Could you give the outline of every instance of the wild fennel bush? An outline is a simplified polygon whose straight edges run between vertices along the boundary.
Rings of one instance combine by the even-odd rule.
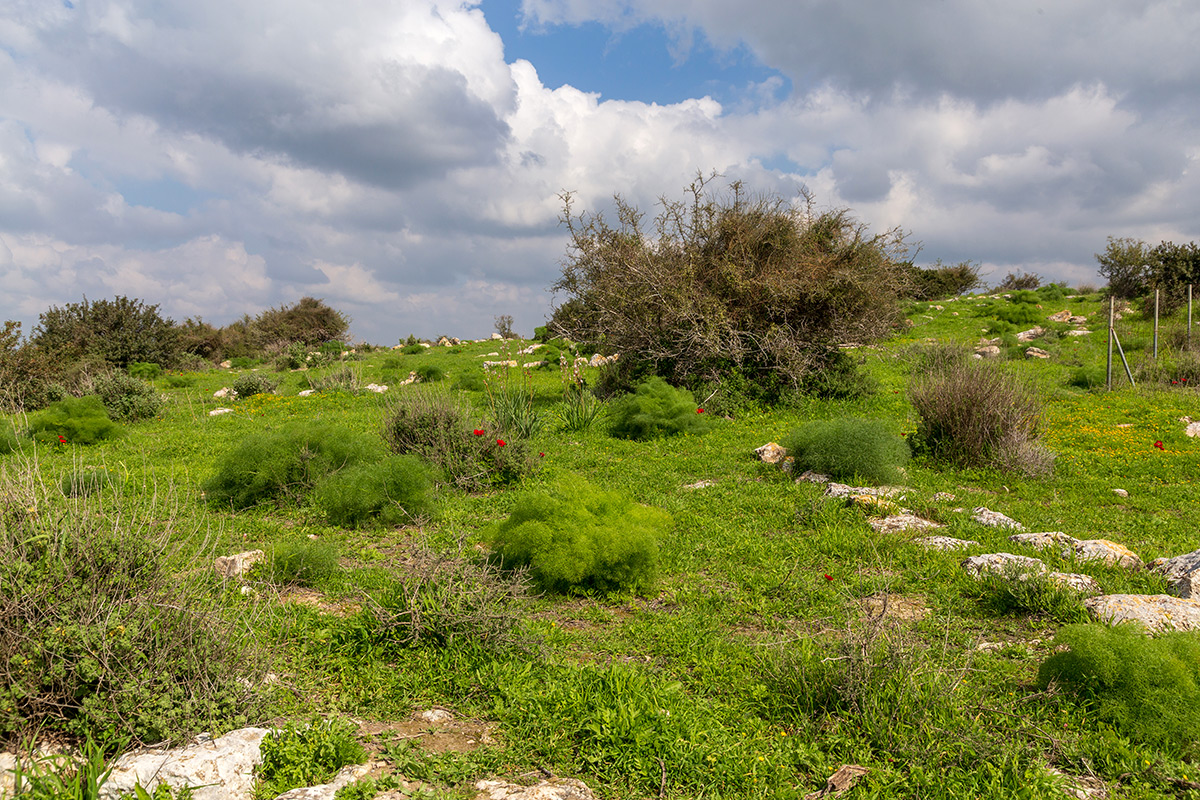
[[[1053,684],[1075,695],[1097,719],[1110,724],[1130,739],[1160,748],[1183,758],[1200,757],[1200,742],[1195,735],[1200,726],[1200,637],[1194,632],[1167,632],[1148,638],[1140,626],[1125,624],[1110,627],[1093,622],[1062,627],[1054,644],[1068,648],[1050,655],[1039,668],[1038,679],[1043,687]]]
[[[875,485],[898,482],[900,478],[900,468],[909,460],[910,452],[907,442],[896,433],[894,424],[886,420],[858,418],[840,418],[832,420],[813,421],[802,426],[786,437],[784,445],[794,460],[794,469],[801,471],[810,470],[828,475],[837,480],[860,481]]]
[[[590,589],[606,592],[645,591],[653,585],[657,572],[658,540],[671,528],[671,518],[665,511],[637,504],[618,492],[602,490],[578,476],[563,476],[546,488],[519,496],[510,517],[496,527],[491,538],[499,563],[506,568],[527,568],[535,585],[546,591],[567,592]]]
[[[152,362],[138,362],[134,361],[127,365],[128,376],[148,381],[158,379],[162,374],[162,369],[159,364]]]
[[[93,392],[99,396],[112,419],[130,422],[154,418],[162,408],[163,400],[154,387],[145,381],[126,373],[114,371],[97,377],[93,383]]]
[[[347,527],[359,527],[374,522],[389,526],[412,524],[433,511],[431,493],[433,478],[431,468],[417,456],[392,456],[382,461],[351,466],[332,475],[317,484],[313,498],[332,524]]]
[[[339,562],[339,547],[327,539],[290,538],[271,545],[266,559],[261,566],[256,565],[255,574],[273,584],[284,586],[301,586],[310,587],[323,585],[342,571]]]
[[[30,419],[29,430],[35,440],[48,444],[89,445],[121,435],[121,428],[111,418],[100,397],[92,394],[81,398],[67,397],[53,403]]]
[[[275,429],[249,435],[239,444],[218,458],[215,473],[202,484],[209,501],[242,509],[278,499],[297,500],[306,495],[324,478],[336,471],[377,460],[383,455],[373,437],[326,423],[292,422]]]
[[[610,431],[614,437],[638,440],[646,440],[654,437],[682,434],[704,434],[713,427],[712,419],[697,405],[694,397],[689,391],[672,387],[659,377],[653,377],[638,386],[635,392],[612,402],[609,409]]]

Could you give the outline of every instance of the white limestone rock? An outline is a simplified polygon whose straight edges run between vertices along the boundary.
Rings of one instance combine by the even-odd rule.
[[[1114,624],[1129,622],[1139,622],[1151,633],[1172,630],[1185,631],[1200,630],[1200,600],[1174,597],[1167,595],[1149,595],[1115,594],[1090,598],[1084,601],[1085,606],[1095,619]]]

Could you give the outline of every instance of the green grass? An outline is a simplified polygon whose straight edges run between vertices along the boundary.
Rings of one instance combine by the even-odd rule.
[[[434,703],[495,725],[492,745],[456,757],[396,752],[393,756],[455,796],[467,797],[475,779],[544,770],[585,780],[606,798],[797,798],[819,789],[843,763],[869,768],[852,791],[853,798],[1062,797],[1046,767],[1104,778],[1114,798],[1200,797],[1187,783],[1200,777],[1200,765],[1117,726],[1077,696],[1044,690],[1037,673],[1076,608],[1051,597],[1008,598],[962,574],[960,553],[933,553],[871,530],[862,514],[756,460],[753,449],[817,419],[879,418],[910,435],[918,422],[908,399],[914,347],[928,339],[974,346],[994,319],[977,315],[987,301],[962,298],[914,307],[911,326],[889,341],[857,351],[880,391],[857,400],[802,400],[785,409],[734,415],[701,437],[688,434],[640,442],[610,437],[602,424],[577,432],[546,424],[528,442],[544,468],[512,489],[439,493],[436,516],[422,525],[334,526],[313,497],[237,511],[201,498],[199,488],[224,455],[248,437],[291,424],[331,424],[357,435],[379,437],[388,397],[332,392],[299,398],[300,376],[320,377],[321,371],[282,374],[279,392],[237,401],[232,413],[210,418],[216,389],[233,384],[238,370],[214,370],[160,385],[168,399],[158,417],[86,448],[31,441],[22,418],[10,418],[22,446],[0,457],[9,490],[18,464],[32,467],[54,491],[26,499],[43,514],[66,501],[58,487],[63,477],[108,467],[126,496],[172,494],[171,528],[182,538],[202,530],[207,549],[221,555],[257,547],[277,553],[313,534],[340,554],[339,569],[317,583],[330,611],[294,604],[277,591],[247,597],[214,583],[212,600],[248,611],[286,678],[287,690],[262,689],[262,718],[308,720],[316,713],[393,721]],[[991,471],[945,468],[917,458],[906,466],[904,505],[946,523],[945,534],[981,542],[965,554],[1019,550],[1003,533],[971,522],[970,509],[985,505],[1036,529],[1117,540],[1147,560],[1193,551],[1200,498],[1192,486],[1200,443],[1184,435],[1180,416],[1200,417],[1199,390],[1170,384],[1130,389],[1118,361],[1114,393],[1072,385],[1079,369],[1104,369],[1107,307],[1094,298],[1043,303],[1041,327],[1063,333],[1071,327],[1043,321],[1063,308],[1089,316],[1089,336],[1046,338],[1050,361],[1007,361],[1002,366],[1030,379],[1045,402],[1043,441],[1057,456],[1053,476],[1034,480]],[[565,472],[670,515],[674,524],[659,535],[656,583],[642,594],[525,595],[493,605],[520,644],[499,648],[470,626],[414,643],[386,633],[363,599],[420,585],[428,551],[484,561],[491,531],[515,510],[522,490],[546,489]],[[471,379],[496,344],[483,342],[408,354],[382,349],[355,363],[364,384],[426,365],[445,372],[481,417],[489,409],[483,383]],[[1038,553],[1052,569],[1090,573],[1107,592],[1162,592],[1160,578]],[[563,389],[554,369],[529,373],[533,409],[553,420]],[[1117,323],[1124,342],[1148,338],[1151,324],[1131,315]],[[896,617],[871,617],[885,595]],[[1129,354],[1138,363],[1152,358],[1147,347]],[[1177,354],[1159,346],[1165,363]]]

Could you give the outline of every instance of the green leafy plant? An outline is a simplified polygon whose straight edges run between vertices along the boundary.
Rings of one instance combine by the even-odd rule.
[[[127,373],[132,377],[148,381],[154,380],[158,378],[162,375],[162,369],[159,364],[151,362],[138,362],[134,361],[129,363],[127,367]]]
[[[94,393],[99,396],[112,419],[123,421],[136,421],[154,418],[162,410],[163,400],[154,387],[145,381],[122,372],[110,372],[94,379],[93,384]]]
[[[609,417],[611,423],[610,432],[614,437],[638,440],[643,440],[661,436],[683,434],[703,434],[713,427],[712,419],[697,404],[692,394],[686,390],[672,387],[659,377],[653,377],[638,386],[635,392],[611,403]]]
[[[406,355],[416,355],[425,352],[426,348],[417,343],[411,343],[413,344],[408,344],[401,348],[400,352]]]
[[[812,368],[806,373],[800,383],[801,391],[815,397],[834,400],[851,400],[867,397],[875,393],[877,386],[873,378],[862,370],[862,361],[837,348],[828,348],[814,351]]]
[[[499,562],[506,568],[527,568],[536,586],[549,591],[568,592],[575,590],[594,589],[604,592],[645,591],[652,585],[656,576],[659,538],[671,528],[671,517],[662,510],[636,504],[618,492],[601,490],[579,477],[568,476],[558,479],[548,489],[529,492],[518,499],[510,516],[495,529],[491,538]]]
[[[910,453],[907,442],[895,432],[895,426],[886,420],[858,418],[840,418],[832,420],[813,421],[798,428],[785,439],[785,447],[794,461],[794,468],[799,471],[810,470],[828,475],[837,480],[855,480],[877,485],[897,482],[900,477],[900,469],[908,460]]]
[[[94,394],[80,398],[68,397],[53,403],[30,419],[29,430],[36,441],[49,444],[89,445],[118,436],[121,432],[120,426],[111,420],[101,398]]]
[[[910,398],[920,418],[914,444],[918,452],[926,452],[934,458],[966,467],[984,466],[1036,476],[1048,474],[1054,457],[1037,443],[1041,406],[1034,388],[1013,374],[981,361],[966,361],[915,379],[910,388]]]
[[[203,488],[209,501],[242,509],[278,499],[298,499],[308,494],[322,479],[338,470],[377,460],[381,454],[371,437],[326,423],[287,423],[276,429],[248,435],[242,442],[222,455],[218,460],[214,474],[204,482]]]
[[[88,356],[97,356],[112,367],[125,368],[132,362],[151,362],[162,365],[172,365],[182,351],[179,331],[172,319],[160,317],[157,305],[147,305],[140,300],[119,296],[111,300],[87,301],[52,307],[41,314],[30,339],[37,347],[59,359],[75,360]]]
[[[262,760],[258,768],[254,797],[258,800],[267,800],[295,788],[316,785],[330,781],[343,766],[363,763],[367,757],[366,751],[357,739],[357,730],[351,722],[340,719],[312,719],[308,725],[289,724],[282,730],[271,733],[264,737],[260,746]]]
[[[187,375],[171,374],[166,376],[166,381],[168,386],[175,389],[184,388],[190,388],[196,384],[196,378],[192,375]]]
[[[347,527],[357,527],[373,522],[394,526],[414,523],[430,513],[433,507],[430,492],[432,484],[432,472],[428,465],[416,456],[392,456],[382,461],[350,466],[326,478],[317,485],[314,495],[315,501],[332,524]]]
[[[424,382],[434,382],[443,380],[445,377],[445,371],[436,365],[424,364],[417,367],[415,371],[419,379]]]
[[[238,398],[243,399],[259,394],[272,394],[278,387],[278,382],[263,374],[252,372],[238,376],[233,383],[232,387]]]
[[[1129,738],[1186,758],[1195,758],[1200,752],[1200,742],[1194,734],[1200,724],[1200,640],[1195,633],[1166,632],[1149,639],[1138,625],[1124,624],[1111,627],[1094,623],[1064,626],[1055,638],[1056,650],[1039,667],[1038,679],[1043,687],[1053,684],[1075,695],[1095,717],[1110,724]]]
[[[4,423],[0,423],[0,456],[16,452],[20,449],[20,440],[15,429],[12,425]]]
[[[27,764],[18,759],[13,774],[14,785],[22,788],[18,795],[25,800],[100,800],[100,790],[111,772],[112,767],[108,764],[103,747],[87,736],[76,758],[64,755],[52,756]]]
[[[535,407],[533,382],[530,370],[518,369],[507,366],[497,366],[484,368],[484,383],[490,414],[501,432],[510,436],[527,439],[535,435],[542,427],[543,417]],[[505,361],[508,355],[506,344]],[[514,379],[514,372],[520,377]]]

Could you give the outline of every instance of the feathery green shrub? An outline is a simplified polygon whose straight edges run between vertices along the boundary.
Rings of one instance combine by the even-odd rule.
[[[561,592],[592,589],[604,592],[644,591],[652,585],[656,576],[658,540],[671,526],[671,517],[663,510],[637,504],[616,491],[605,491],[576,476],[565,476],[554,482],[549,488],[530,492],[520,497],[508,519],[498,525],[492,535],[492,543],[500,563],[506,568],[527,568],[534,583],[543,590]]]
[[[51,444],[59,444],[62,438],[69,445],[88,445],[118,436],[121,432],[120,428],[110,417],[100,397],[92,394],[81,398],[67,397],[55,402],[31,418],[29,425],[30,432],[36,441]]]
[[[713,422],[697,404],[691,392],[671,386],[658,376],[649,379],[638,386],[634,393],[611,402],[609,414],[611,425],[610,432],[614,437],[638,440],[644,440],[660,436],[683,434],[703,434],[712,428]]]
[[[152,362],[140,362],[134,361],[127,364],[127,372],[130,377],[136,378],[148,381],[158,379],[162,374],[162,369],[159,364]]]
[[[264,576],[270,583],[286,586],[318,586],[340,572],[340,566],[338,560],[339,552],[336,544],[325,539],[292,538],[273,544],[263,567]]]
[[[869,484],[881,484],[897,482],[900,477],[899,469],[906,463],[910,455],[908,443],[895,432],[893,424],[885,420],[857,418],[812,421],[793,431],[785,440],[785,446],[794,460],[794,469],[799,471],[810,470],[828,475],[837,480],[863,481]]]
[[[432,484],[432,471],[419,457],[411,456],[393,456],[383,461],[350,466],[330,476],[318,484],[315,491],[315,501],[325,514],[330,523],[345,527],[358,527],[374,521],[390,526],[409,524],[432,512],[430,492]]]
[[[203,488],[210,502],[229,505],[241,509],[282,498],[297,499],[307,494],[325,477],[338,470],[379,459],[381,454],[374,438],[326,423],[294,422],[277,428],[250,435],[220,457],[213,475],[204,482]]]
[[[245,399],[257,394],[271,394],[278,388],[278,382],[265,375],[257,373],[249,373],[239,376],[233,383],[232,387],[239,399]]]
[[[162,408],[163,400],[154,387],[145,381],[126,373],[114,371],[94,378],[93,387],[95,394],[99,396],[112,419],[123,421],[136,421],[154,418]]]
[[[419,379],[424,382],[434,382],[443,380],[445,377],[445,371],[436,365],[424,364],[417,367],[415,371]]]
[[[1052,683],[1075,694],[1097,719],[1111,724],[1125,736],[1186,758],[1200,756],[1200,740],[1195,736],[1200,724],[1200,638],[1196,633],[1168,632],[1149,638],[1138,625],[1126,624],[1109,627],[1095,622],[1062,627],[1054,642],[1069,649],[1049,655],[1039,668],[1038,679],[1044,688]]]

